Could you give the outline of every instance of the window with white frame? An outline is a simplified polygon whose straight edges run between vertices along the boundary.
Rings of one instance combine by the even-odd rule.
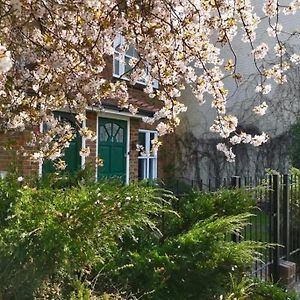
[[[113,76],[119,78],[126,79],[124,80],[129,80],[130,74],[133,70],[135,66],[132,62],[136,63],[140,60],[139,55],[135,48],[130,44],[125,52],[123,48],[125,45],[125,39],[121,34],[117,34],[114,43],[114,48],[113,71]],[[144,69],[144,73],[138,81],[137,79],[137,83],[144,85],[146,85],[146,81],[145,79],[149,73],[149,69],[145,67]],[[152,84],[154,88],[158,88],[158,81],[154,79]]]
[[[157,178],[157,151],[154,151],[151,141],[157,138],[157,133],[156,131],[144,130],[139,130],[139,134],[138,149],[139,153],[138,160],[138,175],[139,179],[153,179]]]

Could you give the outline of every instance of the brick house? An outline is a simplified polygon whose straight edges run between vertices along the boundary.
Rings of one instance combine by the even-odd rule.
[[[140,81],[134,86],[128,85],[129,93],[129,102],[139,108],[138,114],[133,115],[127,110],[120,110],[116,101],[109,99],[102,103],[102,108],[88,108],[86,112],[87,121],[84,125],[96,133],[96,141],[83,140],[78,134],[70,144],[70,147],[66,149],[64,157],[67,163],[67,170],[74,171],[85,167],[88,163],[94,164],[96,156],[104,160],[104,166],[95,168],[95,176],[98,180],[102,177],[112,177],[117,176],[122,178],[127,184],[130,180],[145,179],[165,178],[166,174],[165,169],[168,164],[172,164],[173,157],[171,154],[163,155],[167,150],[166,146],[174,144],[174,135],[169,135],[163,139],[163,145],[156,155],[151,150],[151,140],[157,136],[155,125],[151,125],[147,124],[142,121],[142,116],[152,116],[158,109],[157,103],[143,92],[144,85],[144,81]],[[18,167],[18,172],[26,176],[33,174],[37,174],[41,175],[51,171],[52,168],[49,162],[40,163],[36,163],[11,149],[21,149],[29,153],[33,153],[34,149],[26,145],[31,130],[43,130],[42,124],[39,128],[34,128],[28,129],[23,132],[3,133],[0,136],[0,175],[4,176],[13,164]],[[115,47],[115,53],[114,58],[109,59],[104,73],[104,77],[111,80],[128,80],[125,78],[119,79],[123,73],[127,71],[128,66],[125,62],[132,57],[137,55],[136,51],[132,47],[126,52],[123,63],[115,57],[120,56],[117,50],[118,44],[122,43],[122,37],[118,37]],[[54,114],[60,119],[72,122],[73,115],[62,111],[58,111]],[[79,156],[79,152],[82,147],[90,147],[90,154],[87,158]],[[148,155],[142,155],[136,149],[137,144],[142,145]],[[157,82],[153,85],[157,88]]]

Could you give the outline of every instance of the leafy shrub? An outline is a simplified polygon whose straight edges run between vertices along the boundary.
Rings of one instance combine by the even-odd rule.
[[[75,279],[81,276],[86,277],[95,266],[103,266],[112,259],[119,250],[119,241],[125,233],[130,237],[136,228],[150,227],[154,230],[156,226],[153,216],[161,214],[166,209],[162,207],[163,200],[161,191],[152,187],[142,187],[135,184],[124,186],[116,182],[91,183],[87,185],[74,184],[69,187],[61,188],[59,183],[55,188],[43,183],[39,187],[27,185],[22,186],[10,177],[0,181],[1,213],[6,223],[2,224],[0,232],[0,291],[5,299],[31,299],[34,292],[38,290],[43,284],[50,289],[49,281],[67,291],[72,285]]]
[[[250,299],[253,300],[263,300],[267,299],[278,300],[296,300],[297,296],[295,292],[293,291],[288,291],[282,288],[275,284],[273,284],[269,282],[256,282],[253,289],[253,292]]]
[[[231,281],[232,285],[231,287],[231,291],[226,294],[221,296],[221,299],[226,300],[236,300],[234,299],[243,300],[296,300],[298,295],[293,291],[289,291],[277,285],[267,281],[258,281],[250,278],[244,277],[238,281],[231,275]]]
[[[252,208],[254,203],[251,196],[247,192],[240,190],[228,190],[211,194],[194,192],[180,200],[179,218],[173,215],[164,215],[164,222],[161,226],[163,233],[163,237],[143,231],[136,235],[135,241],[129,238],[122,245],[123,253],[113,262],[118,265],[131,265],[135,268],[124,268],[114,274],[113,282],[119,282],[119,286],[125,286],[134,293],[147,299],[215,299],[216,295],[221,295],[230,289],[230,274],[234,273],[235,277],[240,278],[251,265],[261,244],[248,241],[244,241],[238,244],[223,238],[244,227],[249,221],[249,212]]]
[[[251,265],[261,244],[247,241],[236,244],[225,237],[242,228],[248,223],[253,204],[252,196],[241,190],[221,191],[213,194],[199,193],[192,193],[180,199],[178,214],[171,210],[171,202],[177,201],[168,192],[144,183],[125,186],[117,181],[105,181],[96,183],[82,172],[71,178],[61,175],[53,175],[41,181],[31,181],[21,184],[14,175],[0,181],[1,213],[3,217],[0,229],[0,291],[3,299],[70,299],[74,300],[103,299],[128,299],[133,295],[144,299],[165,300],[198,299],[209,300],[232,291],[232,279],[239,281]]]

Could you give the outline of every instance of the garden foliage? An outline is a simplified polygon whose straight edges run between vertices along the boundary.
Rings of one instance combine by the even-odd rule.
[[[63,176],[35,182],[19,182],[15,176],[11,175],[0,181],[0,291],[2,299],[70,299],[74,300],[97,299],[128,299],[132,297],[157,300],[166,299],[218,299],[233,294],[233,280],[238,283],[242,281],[262,245],[257,243],[246,241],[235,243],[231,241],[231,234],[242,228],[247,224],[254,203],[250,195],[241,190],[221,191],[213,194],[199,193],[192,193],[179,200],[175,199],[170,193],[157,187],[134,183],[126,186],[117,181],[104,181],[96,183],[78,177],[68,180]]]

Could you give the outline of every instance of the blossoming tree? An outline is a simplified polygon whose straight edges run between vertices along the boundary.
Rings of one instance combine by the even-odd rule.
[[[1,130],[24,130],[27,126],[37,125],[43,122],[48,124],[50,128],[43,136],[39,134],[34,137],[41,150],[34,155],[34,159],[49,158],[55,159],[61,155],[61,147],[67,146],[72,136],[68,127],[59,125],[52,115],[53,111],[63,108],[75,112],[79,123],[85,119],[85,112],[88,107],[100,106],[103,100],[113,98],[119,100],[119,105],[135,113],[137,108],[128,105],[127,84],[134,84],[142,78],[146,84],[143,92],[163,103],[162,108],[151,118],[145,118],[146,122],[152,123],[157,122],[158,135],[164,135],[172,131],[179,123],[179,114],[187,109],[180,99],[182,90],[189,86],[197,98],[200,104],[207,100],[216,111],[216,118],[210,130],[218,133],[227,140],[216,147],[224,153],[229,161],[235,160],[231,145],[242,143],[249,143],[257,147],[268,140],[267,133],[253,136],[244,132],[237,132],[238,118],[226,112],[226,103],[228,92],[224,84],[224,78],[230,78],[238,84],[242,75],[237,72],[237,64],[233,40],[238,39],[247,44],[252,61],[260,77],[260,83],[256,88],[257,93],[264,95],[270,92],[271,86],[268,82],[273,81],[277,84],[283,84],[286,80],[285,73],[291,64],[300,62],[300,55],[295,53],[287,57],[285,53],[286,49],[279,35],[284,29],[278,20],[281,14],[295,14],[300,7],[300,0],[289,1],[265,0],[259,5],[253,5],[252,0],[83,0],[79,1],[59,0],[0,0],[0,106]],[[130,59],[129,64],[131,69],[126,76],[130,78],[130,82],[109,80],[103,77],[103,71],[114,52],[114,40],[118,34],[123,35],[125,42],[117,51],[125,53],[129,46],[133,44],[139,56]],[[268,33],[276,42],[274,49],[266,43],[256,43],[256,36],[261,20],[267,18],[269,22]],[[263,115],[269,106],[264,100],[260,105],[253,107],[253,113]],[[277,58],[277,63],[269,68],[263,63],[267,53]],[[79,133],[86,138],[93,138],[93,133],[85,127]],[[224,60],[222,50],[226,47],[230,49],[231,58]],[[53,150],[47,146],[55,137],[57,141]],[[153,87],[153,80],[157,80],[159,84],[158,90]]]

